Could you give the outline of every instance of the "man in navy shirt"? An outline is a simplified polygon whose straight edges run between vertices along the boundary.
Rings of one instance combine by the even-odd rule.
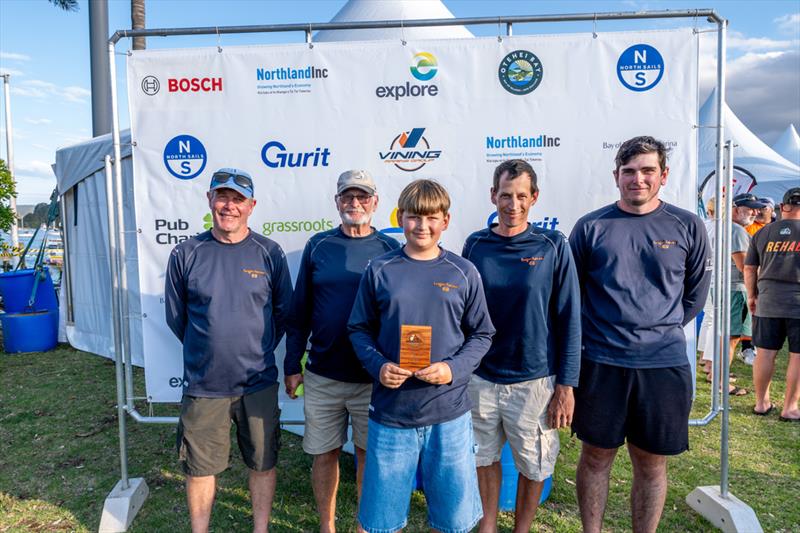
[[[584,532],[600,533],[608,494],[609,475],[617,450],[626,440],[633,467],[633,481],[631,489],[632,525],[634,531],[655,532],[660,519],[667,490],[666,464],[668,455],[677,455],[688,449],[688,421],[692,396],[692,382],[683,329],[702,310],[711,280],[707,236],[702,222],[696,215],[661,201],[658,196],[668,177],[665,144],[651,137],[637,137],[623,143],[616,154],[614,175],[620,200],[582,217],[573,228],[570,241],[582,289],[582,359],[579,385],[576,390],[573,429],[583,444],[575,481]]]
[[[407,242],[405,246],[373,260],[364,272],[348,326],[353,346],[364,367],[375,380],[369,410],[369,429],[363,493],[359,513],[359,523],[369,533],[390,533],[403,528],[406,523],[415,474],[420,463],[431,529],[455,533],[469,531],[482,516],[473,451],[473,436],[467,387],[471,376],[489,347],[494,330],[486,308],[484,293],[479,274],[470,262],[439,247],[439,238],[449,223],[450,197],[442,186],[430,180],[417,180],[405,187],[398,200],[398,214]],[[401,345],[426,351],[422,335],[427,337],[429,354],[421,353],[425,368],[414,371],[399,366]]]
[[[278,389],[274,350],[283,335],[292,292],[291,281],[284,253],[276,243],[251,231],[246,224],[256,203],[252,178],[244,171],[225,168],[214,172],[207,195],[213,222],[212,229],[177,245],[171,253],[166,275],[165,302],[167,324],[183,345],[184,387],[177,442],[179,455],[186,478],[187,497],[192,530],[198,533],[208,531],[215,490],[215,476],[227,468],[230,446],[230,426],[233,419],[237,427],[237,439],[243,459],[248,468],[255,533],[267,531],[276,484],[275,468],[280,436],[280,412],[277,400]]]
[[[552,475],[559,450],[558,428],[570,425],[574,409],[573,389],[578,383],[580,363],[580,290],[571,251],[564,235],[557,231],[534,227],[528,221],[528,212],[538,199],[537,175],[531,165],[522,160],[509,160],[500,164],[494,172],[491,201],[497,208],[497,223],[467,237],[462,256],[473,262],[481,275],[490,315],[497,330],[490,349],[473,376],[469,386],[475,437],[478,445],[476,463],[484,515],[480,527],[481,533],[495,532],[502,475],[500,461],[503,445],[508,439],[518,471],[515,531],[529,531],[537,509],[545,479]]]
[[[300,383],[304,383],[305,399],[304,403],[305,423],[303,446],[305,452],[313,455],[312,485],[320,518],[320,531],[326,533],[335,531],[336,494],[339,476],[338,458],[343,445],[347,440],[348,416],[353,427],[353,441],[358,461],[357,480],[359,498],[367,443],[368,408],[373,380],[361,365],[352,348],[347,333],[347,321],[365,268],[370,259],[400,247],[399,243],[369,225],[378,204],[377,188],[371,175],[366,170],[350,170],[340,174],[335,201],[341,220],[340,227],[313,235],[305,247],[296,281],[287,336],[287,349],[284,364],[286,392],[293,399]],[[301,372],[301,362],[310,335],[311,344],[304,376]]]

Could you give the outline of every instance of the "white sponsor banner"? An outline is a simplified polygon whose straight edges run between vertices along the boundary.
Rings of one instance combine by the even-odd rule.
[[[211,227],[206,194],[212,172],[219,167],[245,168],[254,178],[257,206],[250,220],[251,229],[276,241],[285,249],[294,276],[306,239],[339,223],[334,201],[336,177],[347,168],[368,168],[379,186],[380,204],[373,225],[402,239],[393,213],[400,190],[415,178],[434,178],[446,186],[452,198],[452,222],[442,245],[459,253],[468,234],[486,225],[495,210],[488,197],[493,170],[500,160],[526,158],[539,175],[540,197],[531,212],[531,222],[567,233],[582,214],[618,199],[612,175],[614,155],[621,141],[645,133],[664,140],[671,149],[669,182],[661,194],[665,200],[693,210],[696,200],[697,35],[689,30],[586,34],[481,39],[332,43],[217,48],[133,51],[127,65],[133,152],[147,394],[155,402],[180,400],[182,375],[181,347],[164,320],[164,272],[173,245]]]

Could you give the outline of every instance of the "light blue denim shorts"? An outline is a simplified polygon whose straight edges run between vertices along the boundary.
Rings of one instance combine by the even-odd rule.
[[[428,507],[428,519],[430,527],[445,533],[469,532],[483,516],[476,472],[471,414],[468,412],[451,421],[418,428],[394,428],[369,420],[367,452],[359,516],[359,522],[368,533],[392,533],[406,527],[411,495],[418,465],[421,467],[422,483]]]

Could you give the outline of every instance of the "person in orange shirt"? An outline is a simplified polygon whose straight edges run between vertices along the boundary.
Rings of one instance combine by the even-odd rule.
[[[763,227],[773,221],[775,203],[773,199],[768,197],[758,198],[759,202],[766,204],[763,208],[759,209],[754,222],[745,228],[749,235],[752,236]]]

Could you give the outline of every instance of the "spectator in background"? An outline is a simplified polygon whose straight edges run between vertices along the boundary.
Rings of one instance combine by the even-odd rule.
[[[753,237],[746,257],[744,274],[747,287],[749,309],[754,315],[755,334],[753,338],[759,352],[752,370],[756,394],[756,403],[752,412],[757,415],[768,415],[775,407],[770,400],[769,390],[777,352],[788,337],[789,359],[786,375],[786,391],[780,421],[800,422],[800,411],[797,404],[800,399],[800,186],[787,190],[780,206],[781,220],[760,231]]]
[[[753,222],[745,228],[750,236],[752,236],[763,227],[769,223],[773,222],[775,214],[775,203],[773,199],[768,197],[757,198],[757,201],[765,205],[758,210]]]

